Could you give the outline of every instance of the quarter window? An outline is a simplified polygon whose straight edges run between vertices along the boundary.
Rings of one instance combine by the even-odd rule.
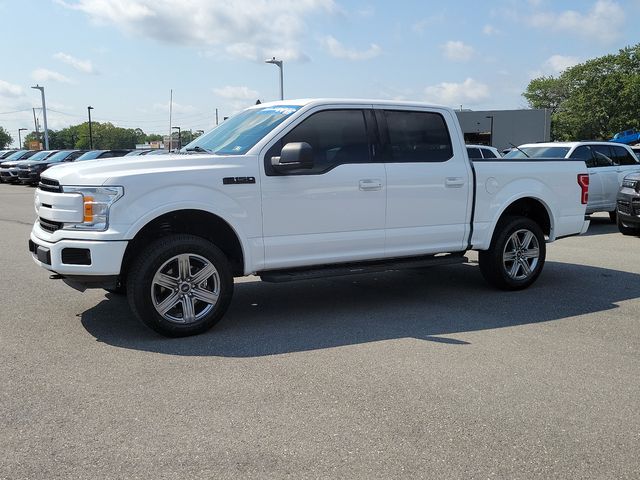
[[[387,122],[388,137],[387,154],[392,162],[443,162],[452,158],[453,154],[449,132],[443,117],[439,113],[412,111],[392,111],[388,110],[383,112]]]
[[[371,161],[370,152],[364,115],[363,110],[328,110],[313,114],[304,120],[269,149],[265,157],[266,170],[268,174],[276,174],[271,167],[271,157],[280,155],[281,150],[286,144],[294,142],[306,142],[313,148],[314,165],[312,169],[308,169],[292,172],[296,174],[315,174],[325,172],[340,164],[353,163],[367,163]]]
[[[480,154],[480,149],[467,147],[467,152],[470,159],[481,159],[482,157],[481,152]]]
[[[484,157],[485,158],[497,158],[493,151],[485,148],[482,149],[482,153]]]

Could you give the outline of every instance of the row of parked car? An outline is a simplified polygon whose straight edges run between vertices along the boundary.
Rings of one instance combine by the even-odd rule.
[[[0,181],[4,183],[19,183],[33,185],[39,183],[41,173],[51,166],[65,162],[74,162],[104,158],[145,155],[166,154],[167,150],[157,149],[134,150],[126,149],[112,149],[110,150],[45,150],[41,151],[31,150],[0,150]]]

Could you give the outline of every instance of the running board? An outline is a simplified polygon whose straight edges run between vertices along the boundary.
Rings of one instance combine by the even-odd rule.
[[[287,269],[257,272],[262,281],[276,283],[330,277],[351,275],[419,268],[434,266],[466,263],[468,259],[462,252],[452,254],[443,254],[436,256],[426,256],[362,262],[345,264],[339,264],[291,269]]]

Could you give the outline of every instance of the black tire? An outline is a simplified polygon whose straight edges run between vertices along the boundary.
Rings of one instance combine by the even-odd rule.
[[[608,212],[609,214],[610,221],[615,224],[617,223],[617,212],[615,209],[614,211],[610,211]]]
[[[621,220],[619,216],[617,218],[617,226],[620,233],[626,236],[635,236],[640,235],[640,228],[630,227],[624,224]]]
[[[214,244],[200,237],[184,234],[178,234],[164,237],[148,245],[131,266],[126,283],[128,300],[135,315],[146,325],[162,335],[169,337],[180,337],[194,335],[207,331],[219,321],[227,310],[233,294],[233,278],[227,258]],[[200,276],[206,275],[202,281],[198,281]]]
[[[544,235],[539,225],[528,217],[512,216],[507,216],[500,220],[494,232],[489,250],[479,252],[479,264],[481,272],[486,281],[493,286],[505,290],[518,290],[526,288],[536,281],[543,268],[546,256],[546,245]],[[527,243],[519,246],[515,243],[516,237],[519,242],[523,241]],[[514,260],[508,259],[512,255]]]

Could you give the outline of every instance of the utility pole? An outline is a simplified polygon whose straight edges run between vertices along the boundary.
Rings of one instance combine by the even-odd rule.
[[[88,113],[88,117],[89,135],[90,145],[90,149],[93,150],[93,145],[92,130],[91,111],[95,107],[89,106],[87,107]]]
[[[33,108],[32,107],[33,112],[34,122],[34,126],[36,134],[36,140],[37,140],[39,144],[40,142],[39,123],[38,122],[35,111],[37,109]]]
[[[32,86],[31,88],[40,90],[41,94],[44,123],[45,149],[45,150],[49,150],[49,138],[48,133],[47,118],[45,98],[44,87],[37,84],[36,86]]]
[[[22,149],[21,132],[22,131],[26,131],[29,129],[25,128],[19,128],[18,131],[19,140],[18,144],[18,148],[21,149]]]
[[[217,127],[218,125],[218,108],[216,108],[215,111],[215,121]]]
[[[172,133],[173,135],[172,128],[172,88],[170,91],[170,95],[169,116],[169,128],[170,126],[169,135],[169,152],[173,151],[172,150]]]

